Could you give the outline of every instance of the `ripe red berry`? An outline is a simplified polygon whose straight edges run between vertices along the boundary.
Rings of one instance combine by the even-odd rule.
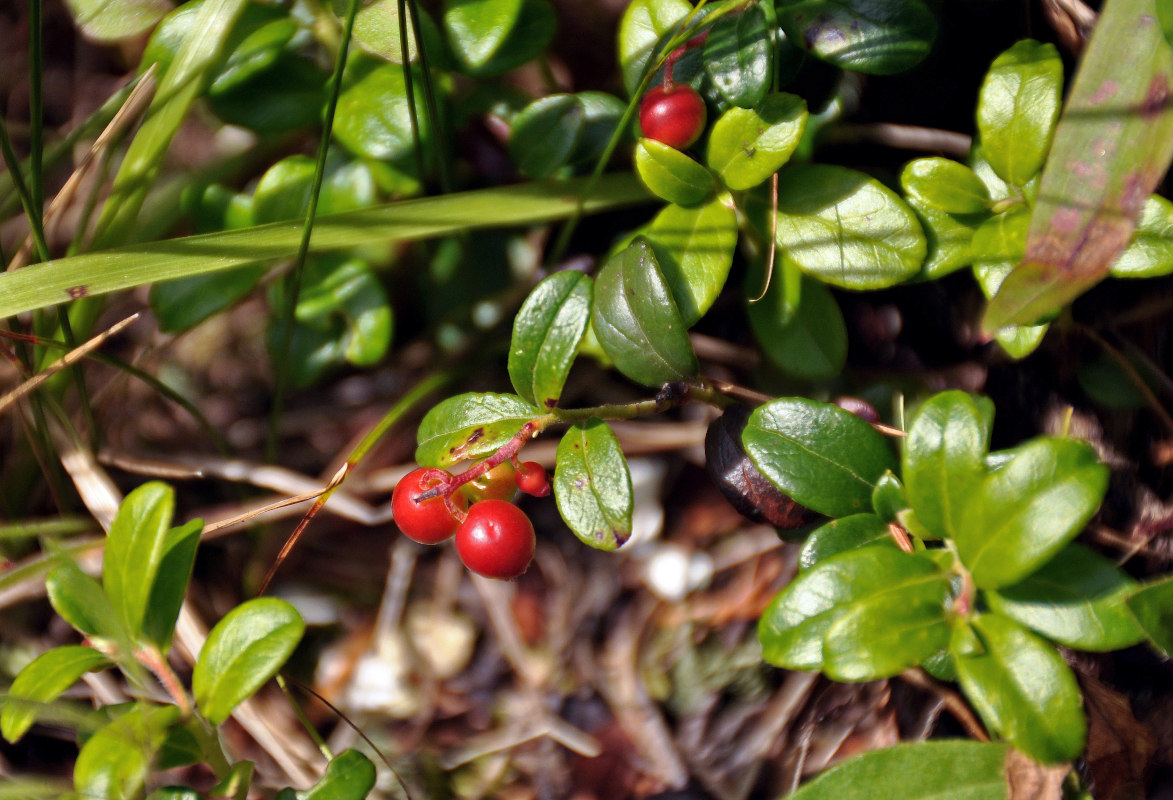
[[[489,499],[512,500],[516,489],[514,481],[515,475],[515,468],[510,461],[505,461],[476,478],[460,487],[470,504]]]
[[[686,84],[676,84],[669,88],[659,86],[648,92],[642,100],[639,115],[640,126],[644,136],[677,149],[687,148],[697,140],[704,128],[706,119],[706,108],[703,100],[697,92]]]
[[[549,494],[551,490],[550,483],[545,469],[537,462],[530,461],[521,463],[518,467],[514,476],[517,488],[529,495],[537,497],[543,497]]]
[[[423,544],[436,544],[444,541],[454,534],[460,523],[453,513],[442,495],[419,502],[415,497],[442,484],[445,471],[421,468],[408,473],[396,486],[392,496],[392,512],[394,520],[405,536]],[[454,505],[463,512],[468,504],[464,496],[455,491],[450,498]]]
[[[532,524],[526,514],[513,504],[498,500],[486,500],[472,505],[465,520],[456,531],[455,546],[460,559],[468,569],[485,577],[508,580],[518,577],[525,572],[533,558],[536,547],[536,538]]]

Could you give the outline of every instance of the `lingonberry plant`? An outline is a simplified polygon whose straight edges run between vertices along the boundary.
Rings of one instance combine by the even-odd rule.
[[[533,559],[536,547],[536,538],[533,526],[526,514],[513,504],[500,500],[491,499],[474,504],[457,531],[455,539],[456,550],[463,564],[470,570],[485,577],[506,580],[518,577],[525,572]]]
[[[695,90],[686,85],[664,85],[653,89],[646,94],[641,102],[639,114],[640,129],[645,137],[680,150],[686,149],[698,139],[703,131],[707,113],[703,100]]]

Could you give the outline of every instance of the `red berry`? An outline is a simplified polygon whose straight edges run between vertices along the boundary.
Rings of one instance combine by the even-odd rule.
[[[406,537],[423,544],[436,544],[444,541],[453,535],[460,524],[442,495],[419,502],[416,496],[442,485],[445,471],[420,467],[406,475],[395,487],[392,498],[392,512],[394,520]],[[464,496],[455,491],[450,498],[453,504],[462,511],[469,505]]]
[[[550,483],[545,469],[537,462],[529,461],[520,464],[514,476],[517,488],[529,495],[537,497],[543,497],[549,494],[551,490]]]
[[[703,100],[697,92],[686,84],[676,84],[669,88],[662,86],[654,88],[645,95],[641,104],[639,116],[640,126],[644,136],[677,149],[687,148],[697,140],[704,128],[706,119],[706,108]]]
[[[533,558],[536,547],[536,538],[532,524],[526,514],[513,504],[498,500],[486,500],[472,505],[465,520],[456,531],[455,544],[458,555],[468,569],[485,577],[509,580],[517,577],[525,572]]]
[[[461,486],[461,490],[467,498],[470,504],[489,499],[512,500],[516,489],[514,481],[514,466],[509,461],[505,461],[476,478]]]

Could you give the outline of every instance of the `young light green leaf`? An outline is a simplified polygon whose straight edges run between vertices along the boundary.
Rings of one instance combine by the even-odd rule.
[[[1133,238],[1110,268],[1111,276],[1119,278],[1148,278],[1162,276],[1173,272],[1173,202],[1153,194],[1144,205]]]
[[[658,197],[676,205],[685,207],[694,206],[702,202],[712,194],[717,185],[712,173],[685,153],[675,148],[651,139],[641,138],[636,146],[634,157],[635,167],[641,181]]]
[[[578,96],[571,94],[553,94],[534,101],[516,116],[510,133],[509,148],[511,156],[521,171],[533,178],[546,178],[567,163],[575,151],[585,128],[586,111]]]
[[[780,174],[777,243],[805,272],[824,282],[850,289],[875,289],[887,287],[905,280],[919,271],[927,250],[925,238],[915,214],[897,195],[874,179],[853,170],[833,165],[800,165],[788,168]]]
[[[729,274],[738,237],[736,214],[725,194],[699,207],[690,209],[670,205],[658,214],[645,231],[686,328],[694,325],[712,305],[723,287]]]
[[[924,403],[913,420],[903,444],[903,473],[908,501],[921,522],[936,536],[952,538],[961,522],[961,515],[972,487],[986,475],[982,458],[988,448],[989,428],[983,424],[983,415],[977,404],[991,405],[989,400],[976,398],[957,390],[937,394]]]
[[[354,23],[353,36],[355,41],[367,51],[396,64],[402,64],[404,59],[404,49],[400,34],[399,19],[399,0],[377,0],[359,9]],[[418,57],[418,47],[413,29],[412,18],[418,11],[422,38],[428,53],[436,53],[442,45],[435,24],[425,10],[418,4],[405,5],[408,13],[407,35],[408,60],[414,62]]]
[[[903,512],[909,509],[905,488],[895,473],[888,471],[878,480],[872,495],[872,505],[876,515],[886,522],[897,522]]]
[[[125,497],[113,521],[107,538],[102,575],[103,587],[123,625],[135,639],[142,635],[152,589],[165,553],[165,544],[175,505],[174,492],[167,484],[156,481],[140,486]]]
[[[66,4],[78,28],[88,37],[99,42],[115,42],[137,36],[146,32],[171,9],[169,4],[163,0],[67,0]]]
[[[105,655],[91,647],[71,645],[54,648],[43,653],[25,666],[12,682],[0,712],[0,734],[10,743],[16,743],[35,721],[37,714],[37,705],[53,701],[87,672],[106,667],[110,663]]]
[[[333,131],[335,138],[351,152],[375,160],[388,160],[405,164],[411,161],[414,147],[406,85],[402,66],[390,63],[382,63],[370,69],[341,93],[337,105]],[[421,105],[421,91],[417,89],[415,96],[420,137],[425,149],[430,145],[431,133],[427,115]]]
[[[158,569],[152,585],[142,628],[144,637],[153,644],[165,655],[169,648],[191,575],[203,527],[203,520],[197,519],[168,531],[163,541],[163,550]]]
[[[475,71],[488,63],[499,51],[520,19],[523,4],[522,0],[445,0],[442,23],[450,48],[465,68]]]
[[[792,94],[778,93],[766,96],[764,100],[753,108],[732,108],[725,112],[714,124],[709,140],[707,158],[709,166],[719,174],[729,188],[735,191],[749,189],[761,184],[788,162],[802,138],[808,117],[805,100]]]
[[[201,651],[193,672],[192,687],[196,702],[203,716],[215,726],[223,723],[237,705],[250,697],[282,667],[301,639],[305,625],[297,611],[289,603],[274,597],[262,597],[247,601],[229,612],[211,631]]]
[[[1000,178],[1019,188],[1041,170],[1049,148],[1060,109],[1063,84],[1063,65],[1057,50],[1052,44],[1026,39],[1018,42],[996,58],[987,74],[980,90],[977,111],[977,125],[985,158]]]
[[[782,398],[754,409],[742,436],[746,452],[760,471],[781,491],[802,505],[821,514],[836,517],[868,512],[874,486],[884,472],[896,468],[896,458],[885,439],[864,420],[836,406],[803,398]]]
[[[993,613],[979,615],[957,625],[954,634],[954,661],[962,690],[990,729],[1036,760],[1049,763],[1073,760],[1083,751],[1087,729],[1078,684],[1059,651],[1009,618]],[[972,652],[959,641],[970,635],[970,624],[981,645],[980,650]]]
[[[1151,643],[1155,647],[1167,657],[1173,656],[1173,578],[1167,577],[1161,580],[1146,584],[1127,601],[1128,606]]]
[[[971,245],[974,274],[984,295],[989,299],[995,296],[1004,280],[1011,274],[1021,259],[1024,251],[1029,212],[1023,207],[991,218],[980,225],[974,233]],[[1033,352],[1042,341],[1048,329],[1047,323],[1036,325],[1009,325],[995,331],[995,339],[1011,357],[1020,359]]]
[[[1144,640],[1145,634],[1125,602],[1138,588],[1137,584],[1111,561],[1077,544],[1070,544],[1035,572],[1019,583],[985,594],[992,610],[1011,618],[1058,643],[1084,651],[1106,651],[1122,649]]]
[[[505,394],[481,393],[467,393],[446,399],[431,409],[421,421],[417,434],[416,460],[420,465],[439,467],[490,454],[506,443],[527,423],[541,416],[543,412],[518,396]]]
[[[953,538],[962,561],[971,572],[975,584],[982,588],[998,588],[1016,583],[1042,566],[1078,534],[1099,506],[1107,487],[1108,468],[1098,461],[1094,450],[1084,442],[1058,438],[1037,438],[1017,448],[1008,462],[973,486],[960,514],[954,521]]]
[[[803,545],[799,555],[799,570],[806,570],[835,555],[877,544],[896,547],[887,523],[877,515],[864,513],[844,517],[827,522],[810,533]]]
[[[371,760],[357,750],[348,749],[331,759],[321,779],[310,789],[292,793],[297,800],[365,800],[376,782],[376,770]]]
[[[955,161],[939,157],[915,159],[906,165],[900,176],[901,186],[910,199],[915,199],[927,205],[952,215],[970,215],[986,213],[990,202],[989,191],[977,175],[969,168]]]
[[[121,644],[129,644],[129,635],[110,600],[97,580],[82,571],[74,561],[65,558],[46,576],[46,588],[49,601],[53,608],[63,619],[82,634],[116,641]]]
[[[548,276],[533,289],[515,317],[508,361],[508,372],[514,388],[523,399],[535,406],[547,409],[556,406],[589,321],[594,286],[589,276],[573,271],[564,271]]]
[[[699,367],[688,336],[686,326],[648,240],[638,236],[626,249],[609,259],[597,276],[591,319],[591,326],[598,341],[620,372],[643,385],[657,387],[666,382],[680,380],[695,375]]]
[[[779,23],[789,40],[803,47],[822,59],[844,69],[865,73],[887,75],[907,70],[920,62],[928,55],[936,35],[936,20],[923,0],[782,0],[776,4]]]
[[[754,334],[763,352],[775,366],[792,376],[808,380],[827,380],[839,374],[845,365],[848,345],[846,326],[839,306],[831,292],[824,284],[800,273],[798,291],[792,291],[788,281],[775,278],[770,284],[765,296],[747,305],[747,316]],[[746,281],[747,293],[756,293],[763,282],[764,265],[759,260],[750,267]]]
[[[849,759],[820,775],[789,796],[787,800],[962,800],[1006,800],[1008,780],[1006,762],[1010,752],[1006,744],[989,742],[934,740],[900,745],[867,752]]]
[[[915,212],[926,237],[927,253],[921,272],[926,279],[935,280],[971,264],[973,260],[972,239],[977,228],[986,219],[987,215],[968,215],[963,217],[949,214],[926,204],[914,197],[908,197],[907,202]]]
[[[178,720],[179,708],[172,705],[148,705],[141,702],[131,710],[103,726],[82,746],[74,766],[74,789],[79,795],[110,800],[131,800],[140,796],[150,770],[155,753],[162,745],[168,730]]]
[[[575,425],[567,431],[558,444],[553,488],[559,512],[573,532],[585,543],[598,549],[613,550],[625,543],[631,534],[633,503],[632,483],[626,459],[613,432],[605,422],[593,418],[590,422]]]
[[[711,29],[704,46],[704,65],[709,78],[725,100],[732,105],[751,109],[761,103],[769,89],[772,76],[773,60],[773,45],[771,39],[771,26],[764,6],[756,4],[721,18]]]
[[[656,46],[667,33],[673,30],[691,11],[691,5],[684,0],[633,0],[624,12],[620,25],[618,39],[619,61],[622,72],[624,85],[629,95],[633,94],[656,53]]]

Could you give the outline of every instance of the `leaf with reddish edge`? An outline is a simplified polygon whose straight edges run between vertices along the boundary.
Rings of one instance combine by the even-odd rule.
[[[1049,316],[1103,278],[1119,252],[1127,245],[1145,202],[1173,158],[1173,53],[1155,16],[1155,0],[1113,0],[1107,4],[1089,44],[1055,134],[1053,148],[1045,166],[1037,202],[1033,212],[1024,260],[1007,278],[988,307],[982,326],[992,332],[1011,324],[1031,324]]]

